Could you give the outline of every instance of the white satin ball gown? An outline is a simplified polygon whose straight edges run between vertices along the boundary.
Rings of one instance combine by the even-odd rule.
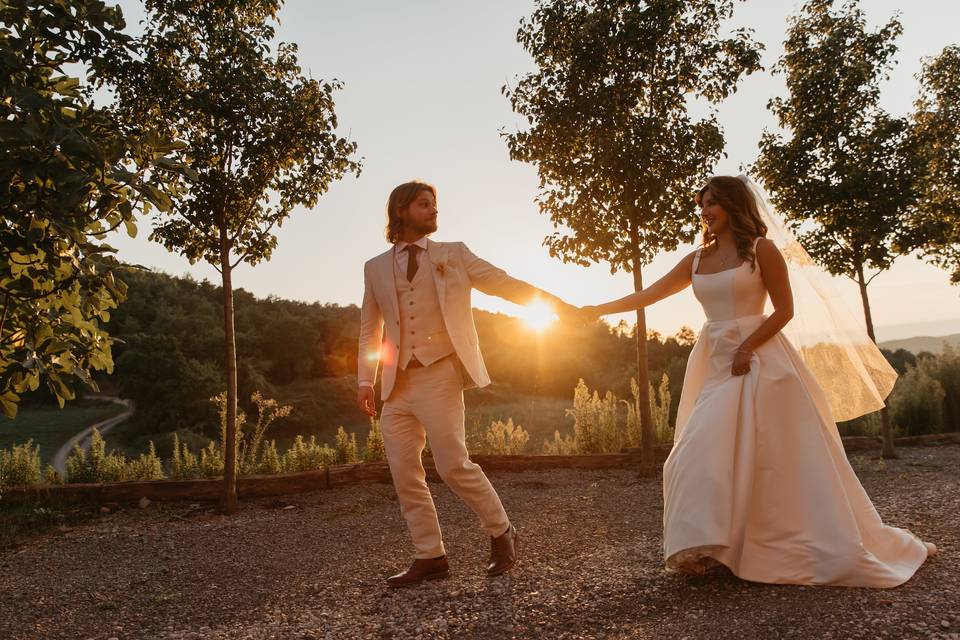
[[[708,318],[689,357],[677,418],[674,446],[664,466],[664,554],[668,568],[698,571],[721,563],[742,579],[766,583],[894,588],[908,580],[935,549],[907,530],[884,525],[848,461],[824,393],[792,344],[780,333],[761,345],[751,357],[751,371],[744,376],[732,376],[731,367],[736,349],[763,321],[767,293],[759,268],[748,261],[735,268],[711,274],[697,274],[699,251],[693,262],[692,287]]]

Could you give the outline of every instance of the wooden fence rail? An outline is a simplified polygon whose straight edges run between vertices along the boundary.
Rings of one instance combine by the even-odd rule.
[[[95,484],[70,484],[6,489],[0,497],[0,506],[39,502],[60,505],[83,503],[133,503],[145,497],[152,501],[171,500],[214,501],[219,499],[223,481],[219,479],[180,480],[135,481]],[[238,481],[239,498],[252,498],[290,494],[327,489],[348,485],[391,482],[389,470],[385,462],[375,462],[333,466],[323,470],[284,474],[240,477]],[[639,449],[629,449],[622,453],[575,455],[521,455],[503,456],[478,454],[470,457],[487,472],[515,472],[557,469],[577,469],[592,470],[636,467],[639,462]],[[898,446],[921,446],[960,444],[960,432],[899,438],[895,441]],[[849,437],[842,440],[847,453],[880,449],[880,440],[869,437]],[[658,445],[655,449],[657,462],[662,464],[671,450],[671,445]],[[429,480],[440,480],[430,460],[424,460]]]

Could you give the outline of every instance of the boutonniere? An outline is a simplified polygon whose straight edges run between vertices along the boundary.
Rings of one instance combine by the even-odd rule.
[[[446,260],[439,262],[437,262],[434,264],[436,271],[438,275],[443,276],[446,274],[448,268],[450,268],[448,263]]]

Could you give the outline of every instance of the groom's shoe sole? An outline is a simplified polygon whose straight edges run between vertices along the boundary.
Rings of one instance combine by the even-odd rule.
[[[450,578],[450,572],[447,571],[442,573],[432,574],[423,577],[419,579],[403,582],[394,582],[386,581],[389,588],[401,588],[413,586],[429,581],[445,579]]]

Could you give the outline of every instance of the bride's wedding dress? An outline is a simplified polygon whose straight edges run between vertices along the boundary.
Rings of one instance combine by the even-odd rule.
[[[908,580],[928,556],[928,546],[908,530],[884,525],[846,458],[826,395],[798,353],[784,335],[778,334],[755,350],[748,375],[733,376],[730,369],[736,349],[762,322],[767,293],[759,268],[748,261],[735,268],[711,274],[698,274],[699,251],[693,263],[692,288],[708,319],[689,357],[677,418],[674,447],[664,466],[664,552],[668,568],[698,571],[720,562],[742,579],[768,583],[873,587],[893,587]]]

